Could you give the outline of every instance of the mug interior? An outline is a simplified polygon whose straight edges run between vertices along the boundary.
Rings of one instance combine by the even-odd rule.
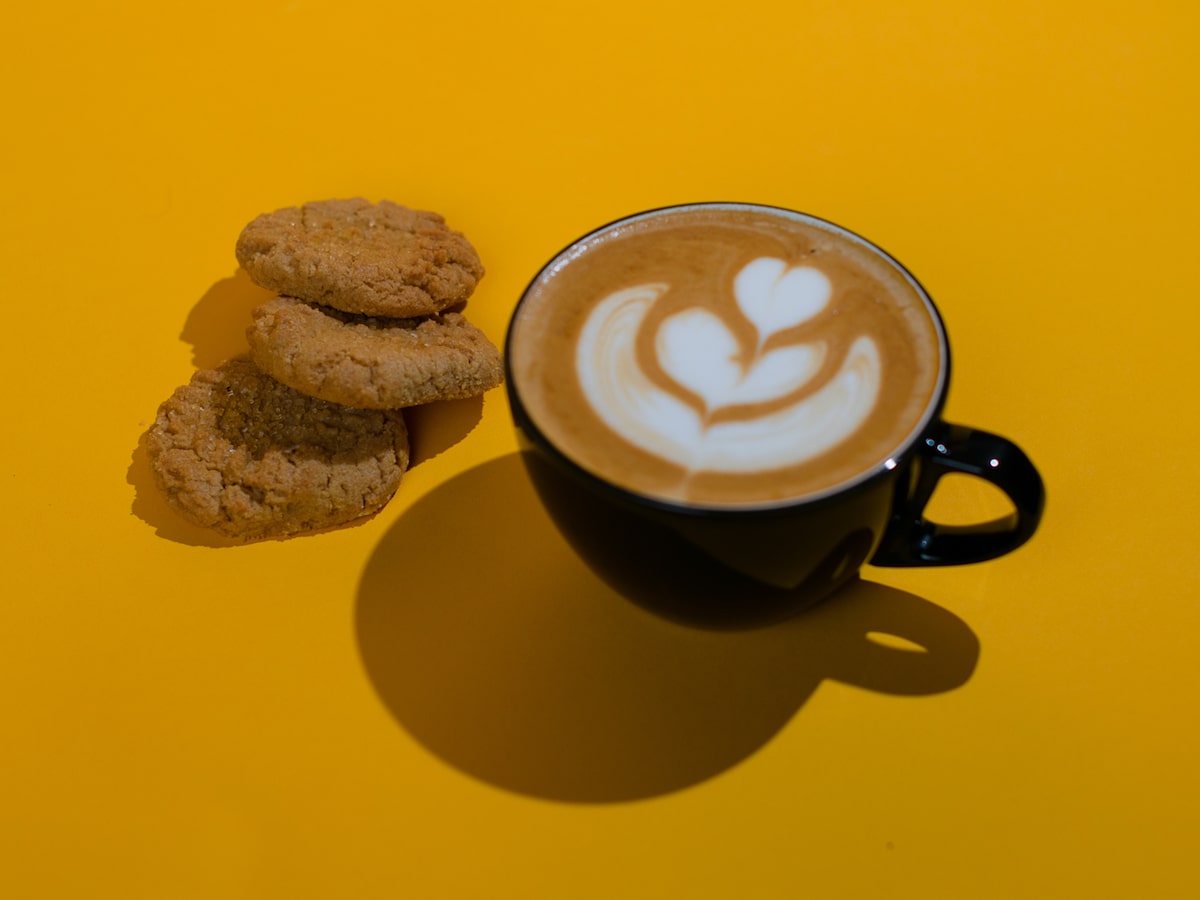
[[[881,247],[846,228],[812,215],[779,207],[737,202],[705,202],[677,205],[644,211],[614,220],[572,241],[543,266],[527,286],[514,310],[505,339],[506,385],[513,413],[521,432],[539,449],[598,488],[644,505],[688,513],[737,512],[792,508],[826,501],[894,471],[903,463],[941,412],[949,380],[950,350],[942,318],[928,292],[902,264]],[[901,439],[875,463],[830,486],[796,496],[766,501],[706,503],[670,499],[654,496],[617,484],[581,464],[555,444],[523,398],[521,380],[513,362],[520,352],[524,319],[532,297],[542,285],[604,243],[612,235],[660,218],[696,211],[709,212],[750,212],[797,222],[859,248],[907,284],[928,317],[936,345],[936,372],[929,400]]]

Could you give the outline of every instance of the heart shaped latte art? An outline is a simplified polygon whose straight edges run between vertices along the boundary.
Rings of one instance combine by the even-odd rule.
[[[758,330],[760,345],[777,332],[803,323],[821,312],[828,303],[832,293],[832,286],[828,278],[818,269],[808,266],[789,267],[786,260],[764,257],[755,260],[743,267],[734,279],[734,292],[739,307]]]
[[[637,343],[651,309],[670,288],[666,283],[635,285],[607,296],[590,311],[576,348],[576,372],[586,400],[600,419],[629,443],[691,472],[750,473],[797,465],[825,453],[852,435],[868,417],[880,393],[882,364],[875,341],[865,334],[853,341],[833,378],[805,398],[750,419],[713,423],[687,402],[656,384],[639,366]],[[754,362],[744,369],[737,338],[717,314],[700,308],[683,309],[662,321],[655,336],[655,351],[662,370],[680,386],[704,399],[709,411],[725,406],[760,402],[783,397],[810,380],[824,361],[826,347],[821,343],[786,346],[762,353],[762,344],[772,335],[810,319],[827,306],[832,291],[826,276],[806,265],[789,268],[783,260],[760,258],[743,268],[734,281],[738,305],[758,330],[759,344]]]
[[[663,322],[656,336],[657,358],[663,370],[677,383],[703,399],[708,410],[739,404],[749,404],[777,399],[803,386],[816,372],[824,359],[823,344],[798,345],[779,348],[759,356],[745,371],[738,361],[739,347],[736,337],[718,316],[706,309],[692,308],[675,314]]]

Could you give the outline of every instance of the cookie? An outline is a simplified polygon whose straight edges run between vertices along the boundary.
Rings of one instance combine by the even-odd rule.
[[[264,371],[299,391],[331,402],[372,409],[388,409],[479,395],[503,382],[503,369],[500,352],[480,330],[454,311],[423,318],[383,318],[350,314],[280,296],[254,309],[254,324],[246,331],[254,360]]]
[[[361,198],[312,202],[259,216],[244,229],[236,244],[236,258],[255,283],[270,290],[347,312],[378,316],[411,317],[439,312],[467,300],[485,271],[474,249],[462,234],[450,229],[438,213],[413,210],[385,200],[375,205]]]
[[[239,357],[213,369],[199,371],[161,406],[145,441],[155,478],[170,505],[190,521],[243,541],[277,538],[342,525],[373,515],[386,504],[398,487],[409,458],[407,430],[400,412],[348,408],[313,398],[285,386],[258,369],[249,358]]]

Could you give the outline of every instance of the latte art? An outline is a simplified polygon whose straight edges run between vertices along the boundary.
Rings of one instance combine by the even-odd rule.
[[[937,320],[919,285],[879,250],[828,223],[784,211],[736,204],[706,204],[650,213],[616,223],[567,248],[535,279],[516,310],[508,341],[509,385],[536,430],[565,457],[600,478],[652,498],[701,507],[763,507],[837,491],[887,466],[928,421],[942,385],[944,344]]]
[[[737,307],[756,326],[757,345],[745,349],[719,315],[704,307],[688,307],[663,320],[653,338],[658,366],[679,390],[666,390],[641,371],[636,347],[652,307],[670,286],[652,283],[619,291],[602,300],[588,316],[579,341],[575,368],[584,393],[594,411],[612,430],[636,446],[688,471],[752,472],[798,465],[826,452],[851,436],[864,422],[878,399],[882,368],[877,347],[869,335],[856,338],[834,375],[808,392],[801,393],[823,368],[829,345],[821,340],[763,349],[769,338],[814,318],[825,309],[832,291],[828,279],[817,269],[809,266],[789,267],[784,259],[758,258],[744,267],[732,283]],[[753,407],[750,413],[731,421],[714,421],[714,413],[740,406]],[[782,400],[789,401],[779,409],[763,405]]]

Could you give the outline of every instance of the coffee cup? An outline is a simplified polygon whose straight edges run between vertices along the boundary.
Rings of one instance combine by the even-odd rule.
[[[1026,455],[1009,439],[942,419],[950,373],[949,345],[941,316],[922,285],[890,254],[846,228],[801,212],[747,203],[698,203],[646,211],[609,223],[571,243],[538,271],[515,308],[505,341],[507,392],[528,472],[540,497],[568,541],[593,568],[620,589],[685,617],[692,602],[735,614],[749,596],[760,610],[781,615],[823,599],[858,574],[862,566],[937,566],[985,561],[1013,551],[1034,535],[1045,503],[1042,479]],[[994,521],[952,526],[929,521],[924,511],[941,477],[961,472],[994,484],[1011,500],[1012,513]]]

